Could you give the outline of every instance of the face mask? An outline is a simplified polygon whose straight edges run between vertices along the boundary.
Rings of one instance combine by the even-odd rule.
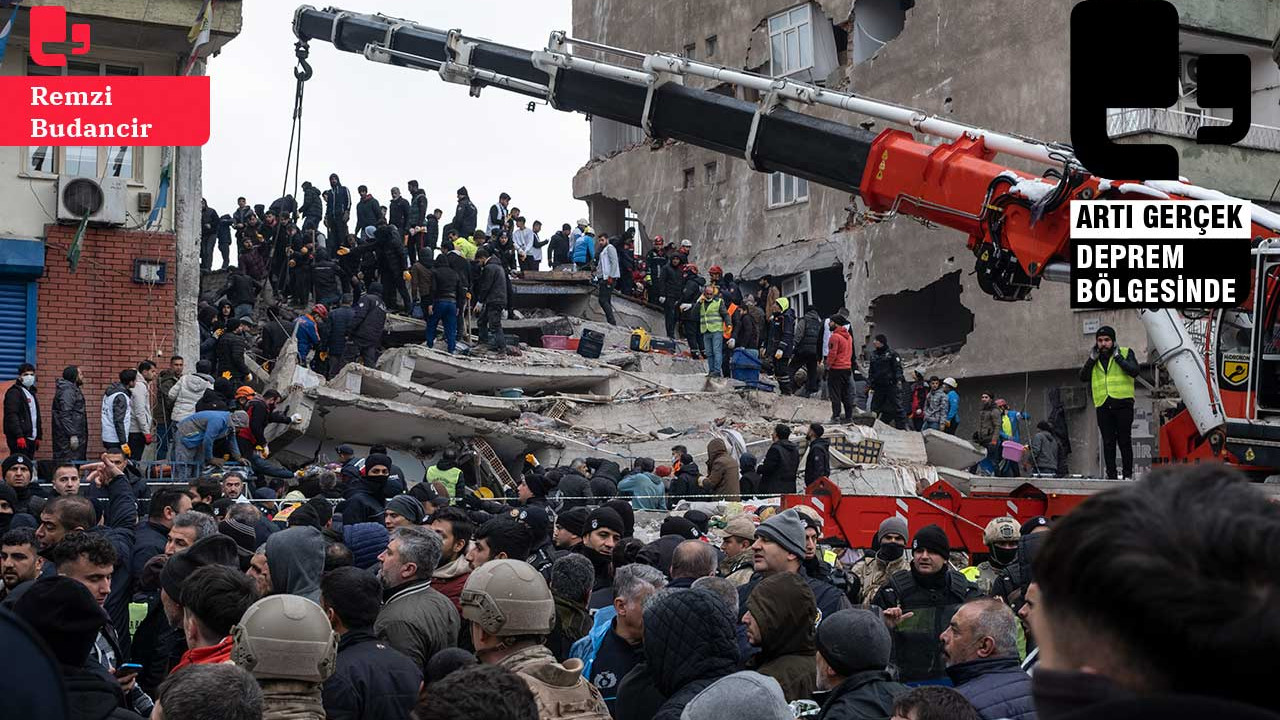
[[[997,547],[991,547],[991,558],[993,562],[1002,566],[1008,565],[1016,560],[1018,552],[1017,548],[1008,549]]]
[[[883,562],[887,563],[892,562],[902,557],[904,552],[905,546],[897,543],[882,543],[875,556]]]
[[[34,374],[27,374],[21,376],[21,381],[24,386],[29,388],[34,386],[36,379]]]

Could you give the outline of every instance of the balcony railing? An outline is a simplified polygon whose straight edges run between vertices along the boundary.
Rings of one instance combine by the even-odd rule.
[[[1126,109],[1108,116],[1108,133],[1113,139],[1144,133],[1153,133],[1195,139],[1198,129],[1204,126],[1225,126],[1230,124],[1230,120],[1193,113],[1164,109],[1143,108],[1139,109]],[[1236,145],[1268,151],[1280,151],[1280,128],[1255,124],[1250,126],[1248,134]]]

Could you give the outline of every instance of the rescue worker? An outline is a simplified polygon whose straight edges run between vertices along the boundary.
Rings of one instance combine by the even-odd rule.
[[[887,338],[884,334],[877,334],[873,341],[874,349],[870,361],[868,381],[869,388],[873,393],[871,411],[876,413],[881,421],[898,429],[904,429],[905,425],[903,420],[899,397],[903,376],[900,358],[889,346]]]
[[[677,332],[679,325],[679,309],[680,299],[683,289],[683,273],[684,257],[677,254],[672,256],[669,262],[663,266],[654,281],[658,293],[659,304],[663,306],[666,337],[674,340],[678,337]]]
[[[944,659],[941,654],[938,639],[960,605],[981,595],[977,586],[949,566],[947,560],[950,544],[945,532],[936,525],[930,525],[918,531],[913,539],[911,568],[894,573],[874,597],[873,604],[881,608],[885,622],[894,638],[894,659],[904,683],[944,679],[946,675]]]
[[[470,623],[471,640],[476,655],[483,663],[502,667],[519,675],[535,696],[540,720],[572,717],[587,720],[609,720],[610,714],[598,689],[582,676],[583,662],[575,658],[559,664],[543,642],[552,629],[555,605],[550,589],[540,573],[526,562],[504,559],[487,562],[471,573],[461,593],[462,617]]]
[[[322,362],[328,357],[320,357],[324,352],[325,344],[322,337],[322,328],[329,315],[328,307],[323,304],[316,304],[309,312],[297,318],[295,322],[295,334],[297,341],[299,361],[305,363],[312,350],[316,350],[317,354],[316,360]]]
[[[822,355],[821,343],[824,335],[823,327],[824,323],[816,309],[810,306],[801,319],[800,330],[797,334],[792,365],[797,376],[800,368],[805,369],[803,387],[796,376],[794,383],[797,394],[807,398],[818,391],[819,383],[817,368]]]
[[[873,538],[872,553],[865,556],[849,570],[848,575],[851,581],[850,600],[866,606],[894,573],[909,569],[910,561],[906,551],[908,532],[908,525],[903,517],[896,515],[883,520]]]
[[[326,718],[322,697],[323,682],[335,671],[338,639],[324,610],[317,603],[297,595],[277,594],[260,599],[248,608],[238,623],[232,629],[233,646],[230,661],[252,674],[263,691],[263,720],[322,720]]]
[[[426,482],[432,484],[439,482],[444,486],[448,493],[449,497],[456,497],[459,479],[461,475],[461,470],[457,465],[457,451],[452,448],[447,448],[442,453],[441,457],[437,463],[427,469]]]
[[[356,359],[369,368],[375,366],[382,351],[382,338],[386,323],[387,307],[383,300],[381,283],[371,283],[367,291],[354,306],[354,312],[348,332],[350,345],[354,346]]]
[[[784,372],[792,353],[795,340],[794,333],[796,320],[794,311],[788,298],[779,298],[773,303],[768,329],[768,336],[767,357],[772,359],[774,375],[777,376]]]
[[[710,284],[703,288],[702,296],[697,305],[697,311],[703,349],[707,357],[708,377],[723,377],[722,371],[724,356],[724,333],[729,317],[724,300],[718,296],[718,289],[716,285]]]
[[[132,405],[131,392],[137,378],[137,370],[130,368],[119,372],[119,381],[108,386],[104,393],[101,405],[100,425],[103,445],[106,450],[119,449],[129,454],[127,430],[131,420]]]
[[[946,392],[948,407],[945,422],[942,429],[949,434],[955,435],[958,426],[960,401],[957,389],[958,385],[957,381],[951,377],[947,377],[941,383],[948,388]]]
[[[683,266],[682,287],[679,299],[679,308],[681,315],[684,336],[689,346],[691,356],[695,359],[705,359],[707,349],[703,347],[702,336],[699,330],[700,319],[699,312],[696,306],[703,292],[705,281],[699,274],[698,268],[695,263],[687,262]]]
[[[1133,456],[1131,429],[1134,416],[1134,378],[1139,374],[1139,367],[1132,349],[1117,345],[1114,328],[1102,325],[1096,332],[1094,346],[1079,373],[1080,380],[1091,384],[1092,396],[1096,411],[1097,421],[1103,442],[1103,457],[1108,479],[1118,479],[1115,455],[1118,444],[1122,463],[1121,479],[1133,479]]]
[[[976,584],[984,595],[991,594],[993,584],[998,577],[1005,573],[1006,569],[1017,561],[1021,534],[1019,523],[1009,515],[992,519],[987,525],[984,531],[984,541],[989,551],[988,559],[972,568],[967,568],[964,574]]]

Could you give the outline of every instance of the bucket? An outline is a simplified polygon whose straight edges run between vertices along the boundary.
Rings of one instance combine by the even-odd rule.
[[[1002,457],[1007,460],[1014,462],[1021,462],[1025,448],[1021,443],[1011,440],[1007,440],[1002,443]]]

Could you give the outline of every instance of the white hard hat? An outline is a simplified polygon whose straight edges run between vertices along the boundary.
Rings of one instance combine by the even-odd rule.
[[[683,239],[681,242],[681,246],[684,247],[692,247],[692,245],[691,241],[687,239]]]
[[[944,385],[946,385],[954,389],[957,388],[957,381],[951,377],[947,377],[942,381]]]
[[[576,225],[584,227],[588,225],[588,220],[584,218],[581,218],[577,220]]]

